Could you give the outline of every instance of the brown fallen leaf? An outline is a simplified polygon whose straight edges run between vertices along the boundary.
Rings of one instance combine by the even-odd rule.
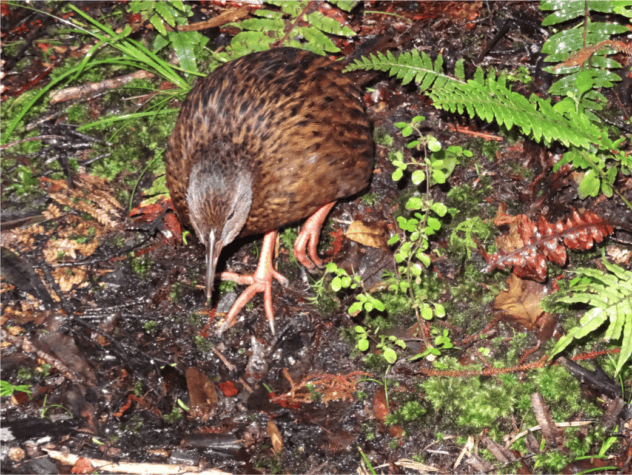
[[[215,386],[208,376],[197,368],[193,367],[189,367],[186,371],[187,386],[190,398],[190,417],[199,417],[202,421],[206,421],[215,413],[219,399]]]
[[[386,396],[385,392],[384,387],[379,387],[376,391],[374,395],[372,408],[375,419],[381,422],[383,422],[389,413],[389,409],[387,405]]]
[[[524,280],[512,274],[507,280],[508,289],[499,293],[494,303],[494,309],[503,311],[512,316],[516,321],[529,330],[534,328],[536,321],[542,317],[545,313],[539,305],[540,301],[546,296],[546,286],[537,282],[529,280]]]
[[[268,434],[271,439],[274,453],[276,454],[280,453],[283,448],[283,440],[279,430],[277,426],[271,418],[267,424],[267,430]]]
[[[371,226],[368,226],[361,221],[355,220],[350,225],[345,235],[348,239],[363,245],[380,249],[386,252],[390,252],[388,245],[388,235],[385,226],[381,225],[377,223]]]

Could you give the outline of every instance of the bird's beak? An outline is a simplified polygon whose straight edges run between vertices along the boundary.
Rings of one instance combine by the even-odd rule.
[[[207,299],[210,299],[212,294],[216,267],[219,255],[222,249],[223,245],[222,241],[216,241],[215,235],[213,229],[209,233],[209,238],[207,248],[207,260],[206,293]]]

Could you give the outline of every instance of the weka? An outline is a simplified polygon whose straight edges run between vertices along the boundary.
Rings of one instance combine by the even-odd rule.
[[[166,180],[177,215],[182,225],[191,224],[207,249],[207,299],[211,296],[217,261],[222,248],[240,236],[265,233],[259,264],[253,276],[243,276],[228,272],[222,273],[220,278],[249,285],[232,307],[220,332],[228,327],[241,309],[257,292],[264,292],[264,307],[273,334],[274,326],[271,292],[273,277],[287,286],[287,280],[273,269],[272,261],[277,229],[309,216],[294,245],[295,256],[307,268],[313,267],[306,254],[315,265],[322,265],[316,251],[321,226],[337,199],[352,195],[367,187],[371,176],[374,147],[371,124],[364,111],[361,89],[341,73],[342,65],[312,53],[292,48],[278,48],[245,56],[222,66],[196,84],[184,103],[169,143],[166,158]]]

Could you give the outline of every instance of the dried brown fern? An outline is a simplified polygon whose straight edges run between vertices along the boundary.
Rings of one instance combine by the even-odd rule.
[[[566,248],[577,250],[586,250],[593,246],[593,241],[600,242],[606,237],[613,232],[613,227],[607,223],[594,213],[587,211],[582,214],[573,209],[572,215],[566,222],[560,221],[554,224],[548,222],[544,217],[540,216],[536,224],[525,215],[512,216],[501,215],[493,222],[497,225],[509,224],[514,227],[517,234],[511,239],[512,244],[509,249],[499,244],[500,251],[490,255],[481,248],[479,250],[487,262],[487,266],[481,271],[487,273],[497,268],[503,270],[513,267],[513,273],[522,278],[529,278],[539,281],[545,281],[547,270],[547,260],[561,266],[565,264],[567,259]]]

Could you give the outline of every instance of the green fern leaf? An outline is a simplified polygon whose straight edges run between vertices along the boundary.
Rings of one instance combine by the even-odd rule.
[[[632,272],[627,271],[616,265],[608,262],[604,259],[604,265],[609,273],[602,272],[601,270],[580,268],[575,271],[581,279],[573,281],[569,290],[570,294],[559,297],[558,301],[570,304],[582,303],[592,307],[580,320],[578,327],[574,328],[564,337],[559,340],[553,351],[552,357],[563,350],[575,339],[580,339],[593,333],[607,321],[610,322],[604,337],[606,341],[619,339],[623,333],[620,356],[617,365],[616,374],[620,371],[632,354]]]
[[[283,13],[288,14],[293,17],[297,16],[305,9],[308,4],[306,0],[299,1],[277,0],[266,0],[266,3],[282,8]]]
[[[335,5],[339,8],[347,12],[349,12],[359,3],[358,0],[330,0],[330,4],[331,3]]]
[[[455,67],[455,75],[460,81],[464,82],[465,80],[464,62],[464,58],[461,58],[456,62]]]
[[[345,72],[355,71],[360,69],[371,70],[377,70],[387,72],[390,76],[394,76],[401,80],[404,85],[414,81],[420,84],[420,90],[425,91],[434,83],[436,87],[442,87],[446,82],[455,80],[445,75],[442,70],[443,66],[443,59],[440,55],[433,65],[432,59],[425,53],[414,50],[411,52],[403,52],[396,58],[391,51],[387,51],[386,55],[380,52],[376,55],[372,54],[368,57],[363,57],[357,60],[346,68]]]
[[[332,40],[320,30],[314,27],[299,27],[298,30],[299,34],[305,38],[308,43],[304,46],[310,45],[314,48],[309,50],[318,54],[323,55],[323,51],[331,53],[335,53],[341,50],[337,47],[336,47]]]
[[[352,29],[347,26],[341,26],[335,19],[325,16],[319,12],[314,12],[306,16],[309,24],[327,33],[340,36],[351,37],[355,36],[356,34]]]
[[[285,25],[282,19],[274,18],[251,18],[242,21],[238,26],[244,30],[255,31],[271,31],[282,32],[285,26]]]

